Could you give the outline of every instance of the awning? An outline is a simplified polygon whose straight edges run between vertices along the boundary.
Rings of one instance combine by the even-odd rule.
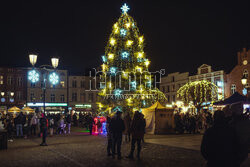
[[[9,109],[8,108],[8,112],[20,112],[22,110],[15,106],[13,107]]]
[[[227,98],[224,100],[213,103],[213,105],[224,105],[231,104],[239,102],[247,102],[247,98],[246,97],[242,95],[237,92],[236,91],[233,95],[228,98]]]

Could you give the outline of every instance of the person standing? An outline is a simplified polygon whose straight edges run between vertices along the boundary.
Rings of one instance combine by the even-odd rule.
[[[118,159],[120,160],[122,158],[121,155],[121,151],[122,137],[122,133],[125,129],[124,121],[121,118],[121,112],[119,111],[117,111],[115,116],[111,121],[110,128],[112,135],[112,157],[115,158],[115,153],[117,150]]]
[[[34,114],[31,119],[31,136],[33,131],[34,136],[36,136],[36,132],[37,124],[38,121],[37,120],[36,114]]]
[[[131,119],[129,112],[127,112],[124,118],[125,130],[124,132],[125,136],[125,140],[126,142],[130,142],[130,133]]]
[[[144,135],[145,129],[145,122],[143,116],[144,115],[138,112],[140,111],[136,111],[134,115],[134,117],[131,124],[131,129],[132,139],[131,146],[131,150],[129,155],[128,158],[133,159],[134,157],[135,144],[137,143],[137,157],[138,161],[140,159],[141,143],[142,140]]]
[[[41,142],[40,146],[47,146],[46,139],[47,135],[48,121],[46,118],[45,114],[43,113],[41,114],[40,123],[40,128],[42,135],[42,144]]]
[[[201,153],[203,157],[207,160],[207,166],[210,167],[238,167],[240,166],[239,161],[239,143],[235,132],[234,129],[229,126],[226,122],[225,116],[223,111],[215,111],[214,116],[214,125],[206,130],[203,136],[202,142],[201,145]]]
[[[17,137],[21,136],[22,138],[23,134],[23,114],[21,111],[20,113],[15,119],[16,129],[16,133]]]
[[[50,117],[49,122],[49,132],[51,137],[52,137],[54,132],[53,133],[54,129],[54,121],[53,117]]]
[[[107,155],[109,156],[113,155],[111,154],[112,150],[112,134],[110,128],[111,119],[108,115],[107,117],[106,125],[107,135],[108,142],[107,145]]]
[[[66,121],[68,129],[68,134],[70,134],[71,128],[71,115],[69,113],[66,118]]]
[[[90,115],[88,119],[88,120],[89,134],[92,135],[92,132],[94,120],[92,116]]]

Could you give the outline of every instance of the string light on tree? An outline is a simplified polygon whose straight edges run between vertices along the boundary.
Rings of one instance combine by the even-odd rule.
[[[122,58],[125,58],[123,59],[128,58],[129,54],[127,51],[123,51],[122,54]]]
[[[106,56],[102,56],[102,60],[104,64],[105,63],[107,62],[107,57]]]
[[[116,72],[116,67],[111,67],[110,69],[110,73],[114,75]]]
[[[120,31],[120,35],[122,36],[126,36],[127,30],[126,30],[122,28]]]
[[[127,40],[126,46],[127,45],[129,48],[133,43],[133,41],[131,40]]]
[[[114,58],[114,54],[110,53],[109,55],[108,53],[108,59],[109,59],[113,60]]]
[[[110,39],[110,44],[114,46],[116,42],[117,41],[113,38]]]

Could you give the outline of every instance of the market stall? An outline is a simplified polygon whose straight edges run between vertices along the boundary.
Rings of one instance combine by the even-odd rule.
[[[151,134],[160,134],[171,133],[173,132],[174,124],[174,109],[165,107],[158,102],[157,102],[148,108],[144,108],[143,107],[142,112],[146,121],[146,133]]]
[[[8,109],[9,114],[10,113],[17,113],[21,111],[22,110],[15,106]]]

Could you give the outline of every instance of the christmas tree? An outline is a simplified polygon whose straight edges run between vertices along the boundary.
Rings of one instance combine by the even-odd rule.
[[[150,62],[146,57],[146,55],[144,52],[144,36],[140,34],[139,30],[136,23],[132,17],[128,13],[129,7],[125,4],[121,7],[122,13],[120,17],[117,22],[113,25],[112,32],[109,39],[108,43],[105,49],[105,55],[101,57],[103,62],[102,67],[102,71],[100,86],[100,91],[99,96],[101,97],[98,103],[100,111],[110,111],[114,109],[116,110],[127,111],[138,110],[141,108],[149,107],[156,100],[161,96],[166,97],[157,89],[152,86],[153,81],[152,76],[148,69]]]

